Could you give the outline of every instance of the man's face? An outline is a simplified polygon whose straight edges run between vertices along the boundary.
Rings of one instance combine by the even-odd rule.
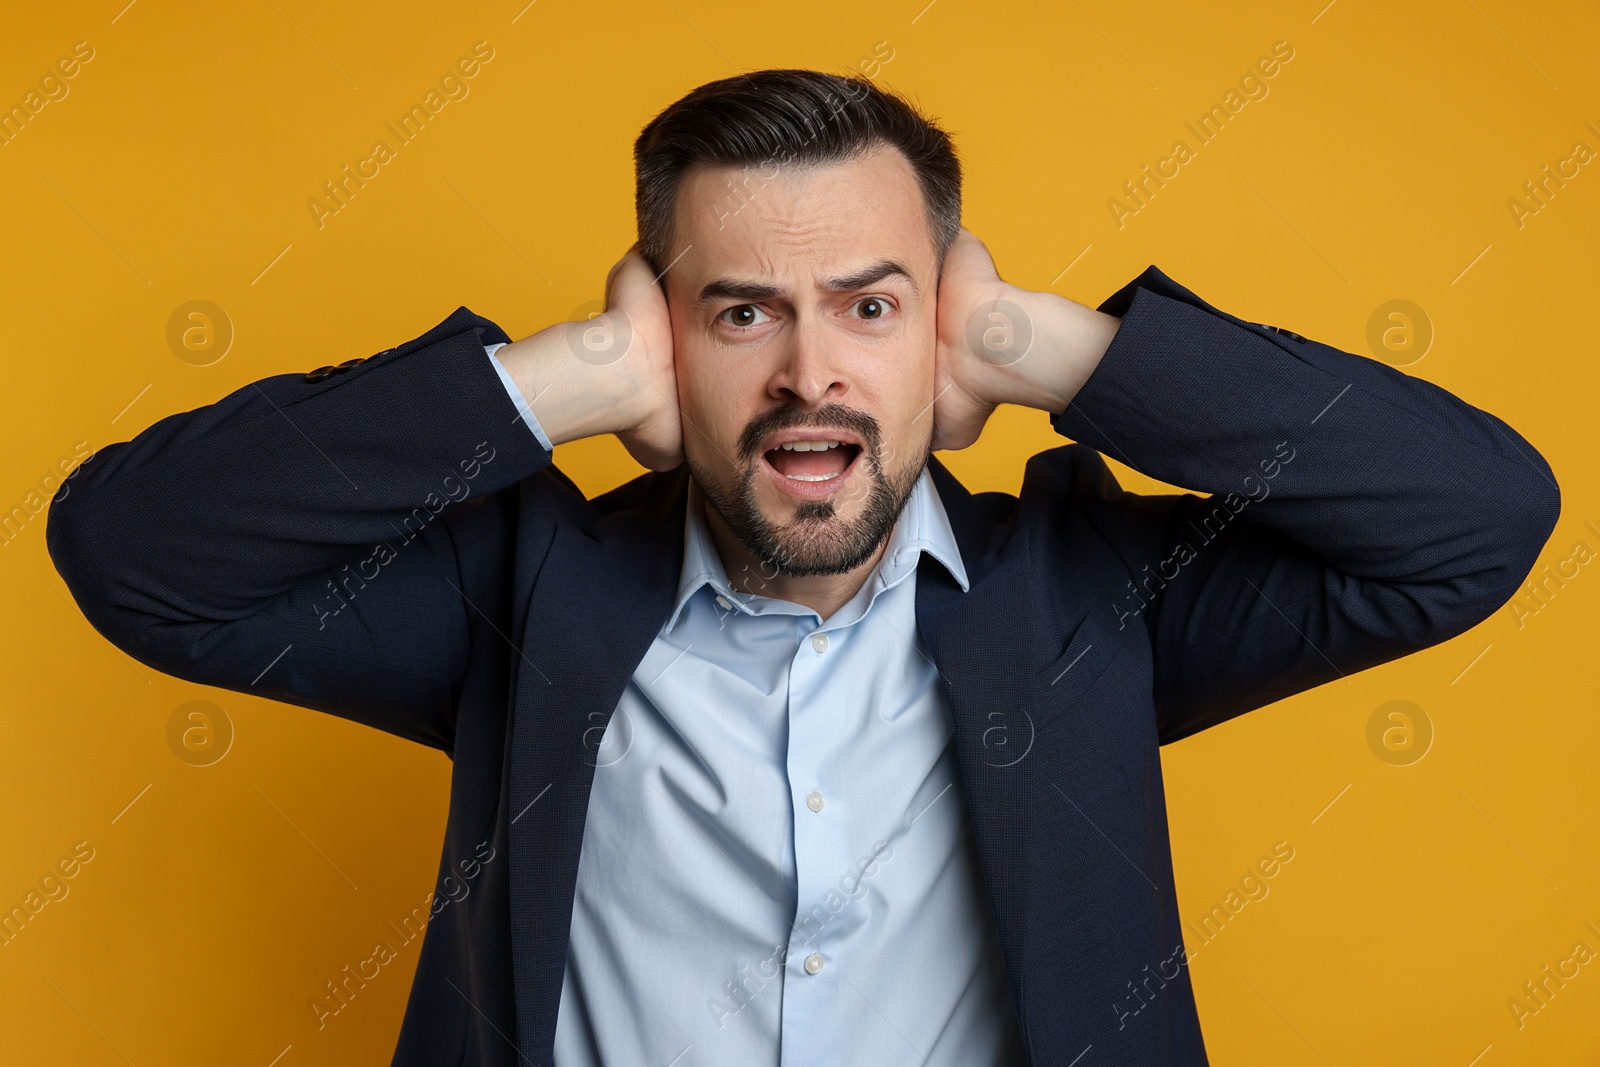
[[[665,275],[687,464],[702,493],[746,546],[779,573],[794,576],[845,573],[869,558],[889,533],[928,458],[932,431],[937,280],[936,252],[914,172],[898,150],[881,149],[849,162],[806,169],[788,166],[692,168],[679,188],[672,262]]]

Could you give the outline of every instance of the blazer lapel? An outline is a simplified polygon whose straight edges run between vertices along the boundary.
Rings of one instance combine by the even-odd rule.
[[[1026,692],[1026,662],[1018,651],[1029,635],[1018,632],[1018,621],[1027,618],[1029,549],[1026,530],[1003,527],[985,517],[974,498],[935,457],[928,464],[948,515],[968,574],[969,591],[964,593],[951,575],[932,556],[924,555],[917,574],[917,616],[919,628],[939,672],[952,717],[957,754],[985,882],[997,924],[997,932],[1019,1022],[1023,1011],[1023,936],[1028,878],[1029,811],[1034,761],[1026,757],[1033,744],[1033,722],[1023,705]]]
[[[670,612],[682,562],[687,466],[645,477],[615,491],[637,495],[638,503],[598,517],[587,527],[557,523],[553,540],[530,595],[517,670],[510,751],[510,877],[511,933],[519,1044],[527,1062],[548,1063],[563,980],[577,867],[599,740],[632,674]]]
[[[546,1062],[551,1050],[564,973],[573,895],[597,745],[629,679],[669,614],[682,562],[687,466],[617,489],[638,499],[583,528],[559,523],[529,600],[516,677],[510,753],[509,812],[511,933],[519,1045],[531,1062]],[[967,490],[932,456],[928,466],[951,523],[970,580],[967,594],[932,556],[923,555],[917,574],[916,616],[950,708],[964,789],[1018,1017],[1022,1014],[1023,930],[1028,878],[1028,814],[1033,762],[1025,757],[1032,743],[1032,722],[1023,706],[1026,673],[1017,653],[1016,621],[1027,614],[1028,538],[989,521]]]

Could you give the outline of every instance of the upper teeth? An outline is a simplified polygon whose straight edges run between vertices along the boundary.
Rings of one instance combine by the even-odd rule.
[[[841,442],[834,440],[819,440],[817,441],[797,441],[784,443],[778,447],[784,450],[807,451],[817,451],[830,449],[839,446]]]

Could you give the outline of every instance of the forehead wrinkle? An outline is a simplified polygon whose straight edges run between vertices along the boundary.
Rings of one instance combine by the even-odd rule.
[[[723,233],[697,245],[721,264],[701,262],[700,271],[710,266],[712,277],[695,291],[691,306],[702,307],[722,299],[758,302],[784,298],[805,287],[835,293],[856,291],[897,275],[916,297],[921,295],[920,286],[908,266],[904,248],[909,245],[912,258],[927,256],[858,185],[841,174],[832,174],[846,187],[828,195],[806,180],[796,185],[780,182],[762,189],[732,217]],[[862,221],[880,237],[861,249]],[[912,183],[900,182],[913,201],[920,200],[920,191]],[[873,214],[861,219],[858,201],[866,201]]]
[[[852,273],[822,279],[819,288],[827,292],[848,293],[868,288],[887,278],[898,277],[908,285],[914,295],[920,295],[920,290],[910,272],[898,262],[885,258]],[[696,304],[702,306],[721,299],[736,299],[754,302],[771,300],[788,295],[788,290],[783,286],[753,279],[722,277],[706,283],[700,291]]]

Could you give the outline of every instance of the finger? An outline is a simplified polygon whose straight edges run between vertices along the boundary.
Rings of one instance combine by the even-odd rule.
[[[622,258],[616,262],[608,273],[605,286],[607,306],[611,305],[613,294],[622,283],[624,275],[630,270],[636,270],[641,258],[631,251]]]

